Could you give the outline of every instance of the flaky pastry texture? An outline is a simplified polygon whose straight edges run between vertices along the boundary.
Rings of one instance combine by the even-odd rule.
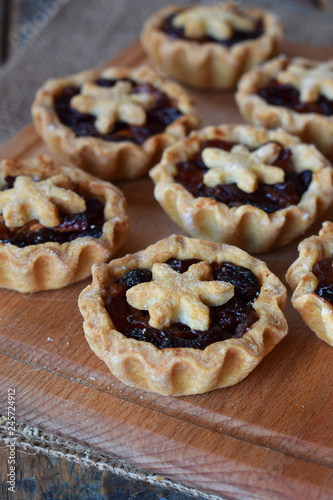
[[[224,89],[234,87],[243,73],[273,56],[276,52],[283,35],[282,27],[275,16],[261,10],[252,8],[245,8],[241,11],[255,19],[262,18],[264,27],[264,33],[256,39],[245,40],[228,47],[219,43],[211,41],[202,43],[184,39],[172,39],[160,29],[163,22],[169,15],[183,12],[183,7],[173,5],[168,6],[153,14],[146,22],[141,35],[141,42],[146,52],[159,67],[177,80],[197,88],[209,88]],[[216,5],[215,10],[211,7],[214,17],[218,19],[220,5]]]
[[[126,201],[121,192],[111,184],[96,178],[77,168],[56,163],[45,155],[40,157],[21,161],[15,160],[5,160],[0,163],[0,190],[6,186],[6,176],[14,176],[17,180],[26,179],[43,182],[52,179],[60,179],[65,178],[78,187],[81,194],[89,195],[103,202],[105,221],[100,239],[89,236],[80,237],[61,244],[53,241],[22,247],[0,241],[0,287],[6,288],[22,292],[34,292],[44,290],[60,288],[84,279],[91,275],[91,265],[96,262],[108,262],[116,250],[123,242],[127,235],[129,227],[128,218],[126,214]],[[44,200],[36,200],[40,205],[38,211],[34,212],[28,203],[32,198],[28,191],[26,198],[22,198],[21,206],[17,201],[13,206],[32,221],[36,218],[36,223],[40,224],[42,220],[49,220],[50,208]],[[50,200],[54,201],[55,195],[52,189],[49,193]],[[14,189],[0,191],[0,195],[6,195]],[[50,221],[50,227],[54,227],[58,223]],[[17,228],[17,222],[10,225]],[[80,212],[80,204],[75,211]]]
[[[179,141],[164,152],[161,162],[149,172],[155,184],[154,196],[171,219],[193,237],[206,239],[238,246],[249,252],[257,253],[270,251],[274,248],[284,246],[303,233],[330,204],[333,198],[332,168],[330,163],[314,146],[301,143],[299,139],[287,133],[281,129],[268,131],[262,128],[243,125],[223,125],[219,126],[211,126],[190,134],[189,138]],[[225,204],[208,197],[194,197],[188,190],[175,180],[177,163],[187,160],[200,150],[201,142],[210,139],[218,139],[240,143],[251,149],[255,149],[272,141],[276,141],[284,147],[291,150],[296,173],[308,169],[312,171],[312,180],[307,190],[302,196],[299,203],[270,213],[250,205],[235,206],[230,208]]]
[[[323,62],[302,58],[289,58],[284,55],[280,55],[245,74],[239,81],[237,91],[235,95],[236,102],[244,118],[250,123],[257,126],[261,126],[271,129],[281,127],[287,131],[300,137],[302,141],[315,144],[320,151],[331,160],[333,159],[333,116],[311,112],[301,113],[287,107],[272,105],[265,101],[257,92],[268,85],[271,79],[279,79],[283,72],[281,84],[285,82],[299,89],[298,74],[292,74],[291,78],[283,78],[289,66],[314,70],[323,65]],[[325,66],[331,66],[331,78],[327,78],[323,72],[322,81],[329,92],[328,97],[333,101],[333,60],[324,62]],[[321,80],[313,79],[312,85],[318,89]],[[316,101],[317,96],[312,100]]]
[[[160,77],[148,66],[141,66],[136,68],[112,67],[102,70],[89,70],[69,77],[48,80],[37,92],[32,108],[32,114],[35,128],[52,153],[61,160],[79,167],[98,177],[108,180],[138,178],[147,172],[149,168],[159,161],[163,150],[178,139],[184,137],[200,123],[193,101],[179,85],[165,80]],[[55,98],[67,87],[88,87],[99,78],[114,79],[127,78],[139,83],[146,82],[151,84],[172,98],[175,102],[177,107],[183,114],[166,127],[164,132],[151,136],[140,145],[130,141],[107,141],[97,137],[85,136],[78,137],[70,128],[61,123],[54,107]],[[85,109],[84,103],[78,102],[76,106],[77,111]],[[99,86],[102,95],[109,90]],[[135,114],[137,110],[127,107]]]
[[[298,246],[299,256],[297,259],[289,268],[286,275],[286,280],[293,291],[292,300],[293,307],[297,310],[311,330],[322,340],[333,347],[333,305],[315,293],[318,283],[318,279],[312,271],[315,264],[325,259],[333,256],[333,222],[324,222],[318,236],[317,234],[303,240]]]
[[[269,271],[265,263],[250,256],[240,249],[230,246],[173,235],[137,253],[113,261],[108,264],[93,265],[93,283],[82,291],[79,298],[79,307],[84,319],[84,329],[87,340],[93,351],[106,363],[113,375],[127,385],[164,395],[179,396],[189,394],[197,394],[232,385],[244,379],[287,333],[287,324],[282,311],[286,301],[286,289],[278,278]],[[112,284],[128,271],[141,267],[151,269],[155,263],[163,263],[173,257],[180,260],[194,258],[209,262],[227,261],[250,269],[258,278],[261,286],[259,295],[253,304],[259,318],[245,333],[242,338],[233,338],[211,344],[203,350],[191,348],[165,348],[160,350],[151,343],[126,337],[116,329],[104,305]]]

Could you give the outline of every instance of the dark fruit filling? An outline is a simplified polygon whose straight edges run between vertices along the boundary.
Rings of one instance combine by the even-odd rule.
[[[56,242],[60,244],[71,241],[80,237],[91,236],[98,239],[102,234],[102,230],[104,222],[104,206],[102,202],[92,197],[80,194],[86,203],[86,210],[84,213],[72,214],[60,214],[61,224],[53,228],[45,227],[41,227],[37,220],[32,221],[19,228],[7,228],[0,214],[0,241],[3,243],[9,243],[21,247],[43,243],[51,241]],[[9,176],[6,179],[7,185],[2,189],[9,189],[13,187],[15,177]]]
[[[255,39],[259,37],[263,34],[263,23],[262,19],[257,19],[255,23],[255,28],[251,31],[246,31],[234,30],[233,34],[230,38],[226,39],[218,39],[208,35],[199,38],[197,37],[187,37],[183,27],[177,27],[173,25],[173,20],[177,14],[172,14],[166,18],[162,24],[161,30],[167,34],[169,38],[174,39],[183,39],[199,43],[213,42],[222,44],[229,47],[240,42],[248,40]]]
[[[299,113],[315,113],[327,116],[333,115],[333,101],[328,99],[324,96],[320,95],[318,100],[313,102],[302,102],[299,97],[300,93],[296,88],[288,84],[281,84],[273,79],[269,81],[267,86],[258,91],[258,95],[264,99],[268,104],[276,106],[283,106],[291,109]]]
[[[132,93],[138,93],[147,92],[154,96],[156,100],[156,106],[151,110],[146,112],[147,119],[145,125],[141,126],[130,125],[124,122],[117,122],[111,132],[102,135],[95,127],[95,116],[78,112],[70,106],[70,102],[73,97],[80,93],[80,88],[73,86],[66,87],[54,102],[55,110],[61,122],[72,130],[77,137],[88,136],[98,138],[108,141],[129,141],[140,145],[150,137],[163,132],[170,124],[179,118],[182,114],[177,107],[175,100],[149,83],[137,83],[125,78],[120,81],[129,81],[133,86]],[[102,87],[113,87],[119,80],[101,78],[94,82]]]
[[[253,193],[247,193],[239,189],[235,183],[229,184],[220,184],[214,187],[209,187],[205,185],[203,181],[204,173],[208,171],[202,159],[202,151],[208,147],[220,148],[229,152],[236,143],[219,140],[208,140],[201,143],[200,151],[191,158],[184,162],[180,162],[176,165],[177,173],[174,178],[176,182],[182,185],[195,197],[208,197],[225,204],[229,207],[235,207],[243,205],[251,205],[261,209],[268,213],[271,213],[289,206],[298,204],[302,195],[308,188],[312,179],[312,173],[309,169],[297,174],[294,170],[291,151],[282,147],[279,156],[273,165],[282,168],[285,172],[284,182],[270,185],[261,183]]]
[[[237,266],[227,262],[218,263],[214,261],[211,265],[214,280],[222,280],[234,285],[235,296],[224,305],[210,308],[211,323],[209,330],[203,332],[191,329],[187,325],[177,322],[166,328],[159,330],[152,328],[149,324],[149,312],[138,310],[129,305],[126,299],[126,290],[139,283],[152,281],[152,274],[150,270],[139,268],[127,273],[111,286],[110,292],[105,302],[105,306],[117,330],[123,333],[126,337],[153,343],[159,349],[170,347],[190,347],[198,349],[203,349],[213,343],[231,338],[241,338],[246,331],[254,322],[258,320],[258,316],[252,305],[259,293],[260,283],[252,271],[241,266]],[[191,265],[200,261],[195,258],[182,261],[171,259],[166,262],[176,271],[180,273],[186,272]]]
[[[321,297],[332,304],[333,304],[333,257],[329,257],[315,264],[312,271],[317,278],[319,282],[317,287],[314,293]]]

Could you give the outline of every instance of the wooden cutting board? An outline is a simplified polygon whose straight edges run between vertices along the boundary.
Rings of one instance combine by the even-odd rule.
[[[106,367],[91,351],[84,337],[77,299],[80,292],[91,280],[87,280],[61,290],[28,294],[0,290],[0,411],[7,414],[7,388],[16,388],[16,420],[75,441],[92,449],[122,458],[129,462],[194,487],[232,499],[321,499],[333,499],[333,404],[332,383],[333,349],[317,338],[306,326],[288,302],[285,312],[291,332],[244,381],[232,387],[201,395],[176,398],[161,396],[126,387],[112,376]],[[152,181],[146,177],[136,181],[126,181],[117,183],[127,197],[131,227],[130,236],[116,256],[134,252],[173,233],[183,234],[167,217],[154,199]],[[231,92],[191,92],[197,101],[204,125],[242,122]],[[46,150],[30,125],[0,150],[0,158],[28,158]],[[260,256],[283,281],[287,269],[297,256],[297,241],[285,248]],[[333,50],[285,44],[284,50],[287,54],[322,58],[333,57]],[[138,42],[111,62],[134,65],[144,62],[145,57]],[[333,207],[305,234],[317,233],[323,220],[333,220]]]

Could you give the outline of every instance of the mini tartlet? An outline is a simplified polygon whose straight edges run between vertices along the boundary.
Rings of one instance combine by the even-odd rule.
[[[237,92],[235,96],[239,109],[247,121],[255,125],[271,128],[281,127],[290,133],[297,135],[305,142],[315,144],[320,151],[330,159],[333,159],[333,60],[323,61],[317,61],[305,58],[292,58],[282,55],[250,71],[240,79]]]
[[[162,79],[148,65],[135,68],[111,67],[106,69],[85,71],[69,77],[48,80],[37,92],[32,108],[33,119],[37,132],[56,157],[81,168],[92,174],[107,180],[136,178],[146,173],[150,167],[159,161],[162,151],[176,140],[185,136],[200,123],[193,101],[179,85]]]
[[[292,304],[302,317],[305,322],[309,327],[321,339],[333,347],[333,222],[325,221],[318,235],[314,235],[302,241],[298,246],[299,256],[295,262],[289,268],[285,278],[293,291],[292,299]]]
[[[58,164],[46,156],[41,156],[35,159],[19,160],[5,160],[0,163],[0,254],[1,258],[0,287],[11,289],[21,292],[31,292],[60,288],[83,279],[91,275],[91,265],[96,262],[107,262],[125,239],[129,229],[125,198],[119,190],[109,183],[100,180],[74,167]]]
[[[262,128],[243,125],[223,125],[208,127],[190,134],[189,138],[179,141],[164,152],[161,162],[149,172],[155,184],[154,196],[171,219],[192,236],[238,246],[249,252],[265,252],[287,244],[305,231],[330,204],[333,198],[332,166],[314,146],[302,143],[299,139],[280,129],[268,131]]]
[[[159,67],[177,80],[198,88],[211,88],[222,89],[234,87],[243,73],[273,56],[283,35],[282,27],[275,16],[259,9],[251,8],[245,8],[239,9],[229,2],[211,6],[198,6],[190,7],[168,6],[153,14],[146,22],[141,35],[141,41],[145,50]]]
[[[137,253],[112,261],[108,264],[93,265],[93,283],[82,291],[79,298],[79,307],[84,319],[84,331],[90,347],[107,365],[113,375],[127,385],[164,395],[176,396],[201,393],[234,384],[244,379],[287,333],[287,323],[282,311],[286,301],[286,289],[277,277],[268,270],[267,265],[235,247],[187,238],[182,236],[171,236]],[[228,305],[241,318],[234,335],[227,335],[223,329],[219,334],[223,337],[214,337],[220,320],[227,330],[232,326],[232,312],[228,311]],[[212,335],[213,339],[207,346],[206,335]],[[240,312],[245,303],[250,312]],[[242,306],[239,294],[245,296]],[[193,324],[202,329],[193,331]],[[210,331],[204,331],[208,321]],[[126,326],[116,328],[124,321]],[[198,345],[198,338],[203,344]]]

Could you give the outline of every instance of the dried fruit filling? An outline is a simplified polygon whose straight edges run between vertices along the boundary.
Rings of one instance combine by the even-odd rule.
[[[255,27],[252,31],[243,31],[234,29],[231,37],[227,39],[218,39],[208,35],[199,38],[197,37],[188,37],[185,35],[185,31],[183,27],[177,27],[173,25],[173,20],[177,14],[171,14],[170,16],[166,17],[161,26],[161,30],[167,34],[171,39],[182,39],[199,43],[213,42],[222,44],[229,47],[235,44],[248,40],[255,39],[259,37],[263,34],[263,22],[260,18],[256,20]]]
[[[333,101],[328,99],[324,96],[320,95],[317,101],[311,102],[304,102],[300,101],[300,93],[296,88],[289,84],[281,84],[273,78],[267,83],[269,84],[258,91],[258,95],[264,99],[270,105],[287,107],[299,113],[315,113],[327,116],[333,116]]]
[[[2,216],[0,214],[0,241],[3,243],[9,243],[19,247],[23,247],[48,242],[56,242],[60,244],[71,241],[79,237],[90,236],[98,239],[102,234],[102,229],[105,221],[104,216],[104,206],[102,202],[92,197],[78,193],[86,202],[86,212],[72,215],[64,214],[60,214],[61,223],[54,228],[44,227],[40,225],[38,221],[32,221],[19,228],[8,228],[4,223]],[[9,189],[14,186],[15,177],[7,176],[5,180],[7,184],[3,189]]]
[[[259,293],[260,287],[259,280],[252,271],[244,267],[235,265],[228,262],[212,262],[211,267],[214,280],[221,280],[230,283],[234,286],[235,293],[232,299],[222,306],[210,307],[210,328],[204,332],[191,329],[186,325],[181,323],[172,323],[170,327],[159,330],[152,328],[149,324],[149,311],[141,311],[130,306],[126,300],[126,291],[137,284],[151,281],[153,275],[149,269],[138,268],[127,273],[113,284],[105,301],[105,306],[117,330],[125,335],[126,337],[153,343],[157,348],[162,349],[169,347],[189,347],[199,349],[204,349],[210,344],[232,338],[241,338],[254,322],[258,320],[258,316],[252,305]],[[200,261],[196,259],[189,259],[181,261],[176,259],[171,259],[166,262],[171,268],[180,273],[185,273],[192,264]]]
[[[175,181],[183,186],[195,197],[208,197],[225,204],[229,207],[235,207],[243,205],[251,205],[260,209],[268,213],[272,213],[276,211],[299,203],[301,197],[308,188],[312,179],[312,173],[309,169],[296,174],[294,170],[291,151],[282,147],[278,158],[273,165],[283,169],[285,173],[284,182],[273,184],[266,184],[260,183],[257,189],[252,193],[247,193],[241,190],[235,183],[227,184],[219,184],[214,187],[209,187],[204,184],[203,180],[204,174],[208,169],[202,159],[202,151],[208,147],[214,147],[229,151],[238,143],[221,140],[208,140],[201,143],[200,149],[193,157],[186,161],[180,162],[176,165],[177,173],[174,177]]]
[[[149,83],[138,83],[126,78],[121,80],[101,78],[94,83],[102,87],[112,87],[119,81],[127,81],[133,84],[132,93],[148,92],[155,97],[155,107],[147,112],[147,117],[146,124],[141,126],[130,125],[124,122],[117,121],[112,131],[106,134],[102,134],[96,129],[95,125],[96,117],[92,115],[80,113],[70,106],[70,102],[73,97],[80,93],[80,88],[75,86],[71,86],[64,88],[61,94],[57,96],[54,103],[55,109],[60,121],[74,132],[77,137],[89,136],[115,142],[130,141],[140,145],[150,137],[163,132],[168,126],[182,115],[181,111],[178,109],[175,100]]]
[[[333,304],[333,257],[329,257],[317,263],[313,267],[313,274],[317,277],[318,281],[318,285],[314,293],[321,297],[332,304]]]

